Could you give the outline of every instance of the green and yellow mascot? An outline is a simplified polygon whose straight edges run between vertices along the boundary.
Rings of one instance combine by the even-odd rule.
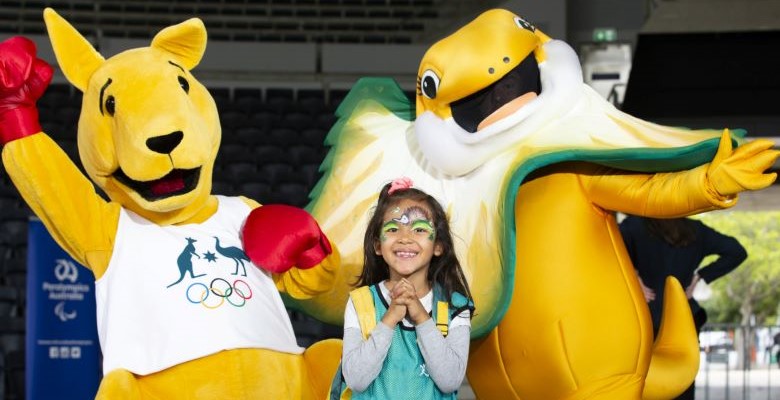
[[[67,253],[95,273],[98,329],[103,357],[104,376],[97,395],[97,399],[322,399],[326,394],[341,353],[339,341],[323,341],[305,350],[298,347],[280,292],[300,300],[328,290],[339,264],[338,253],[306,211],[282,205],[260,206],[256,201],[243,197],[214,196],[211,192],[213,166],[220,146],[221,129],[215,101],[191,73],[206,49],[207,33],[200,19],[192,19],[158,32],[149,47],[131,49],[105,60],[84,37],[50,8],[43,12],[56,58],[66,78],[84,94],[78,126],[78,149],[88,180],[49,136],[41,131],[35,101],[43,94],[52,76],[52,68],[37,57],[33,42],[17,36],[0,43],[0,134],[3,164],[24,199]],[[108,195],[108,201],[96,193],[93,182]]]
[[[734,206],[739,192],[764,188],[774,182],[775,174],[763,174],[779,155],[766,140],[748,142],[725,131],[672,128],[643,121],[619,111],[584,84],[577,54],[564,42],[551,39],[513,12],[497,9],[486,12],[428,49],[419,66],[416,105],[410,104],[397,84],[389,79],[367,78],[358,82],[337,111],[339,118],[325,142],[332,147],[323,165],[324,177],[315,189],[309,209],[343,254],[339,283],[330,293],[300,302],[302,308],[338,324],[350,284],[360,272],[363,232],[380,187],[394,177],[406,176],[442,202],[449,215],[459,257],[468,278],[475,301],[468,379],[479,399],[670,399],[688,387],[697,373],[700,350],[685,294],[678,281],[669,281],[662,330],[654,342],[649,312],[616,225],[615,211],[657,217],[675,217]]]

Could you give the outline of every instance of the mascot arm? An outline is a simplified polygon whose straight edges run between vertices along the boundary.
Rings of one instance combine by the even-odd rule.
[[[119,205],[106,202],[96,193],[93,185],[73,163],[64,151],[49,137],[41,132],[8,143],[3,148],[2,157],[5,168],[23,198],[33,211],[42,221],[57,243],[78,262],[93,270],[96,276],[100,276],[108,264],[119,215]]]
[[[23,37],[13,37],[0,43],[0,141],[4,145],[2,153],[3,164],[15,185],[32,210],[39,216],[58,244],[79,262],[90,268],[98,275],[96,270],[107,265],[119,212],[117,207],[110,206],[96,194],[91,183],[77,168],[64,152],[47,136],[41,132],[36,103],[46,89],[52,77],[52,68],[44,61],[36,56],[35,43]]]
[[[603,167],[594,167],[602,170],[588,171],[584,176],[584,185],[592,194],[595,203],[603,208],[638,215],[654,217],[674,217],[685,216],[715,209],[732,207],[736,204],[738,193],[747,190],[759,190],[772,184],[776,178],[776,173],[765,173],[780,156],[780,151],[772,150],[773,142],[768,140],[756,140],[734,149],[727,129],[722,135],[717,152],[711,163],[689,170],[667,173],[645,174],[607,169]]]
[[[311,268],[305,269],[294,268],[282,273],[277,273],[273,274],[273,278],[278,289],[296,299],[308,299],[326,292],[332,288],[336,281],[336,274],[340,264],[340,256],[335,246],[331,243],[332,252],[318,264]]]
[[[722,196],[709,185],[707,178],[707,165],[679,172],[647,174],[630,172],[587,164],[585,173],[579,175],[583,186],[593,202],[601,208],[636,215],[655,217],[676,217],[685,216],[720,208],[727,208],[736,204],[736,196]]]
[[[261,205],[260,204],[260,203],[250,198],[243,196],[239,196],[244,203],[246,204],[253,210]]]
[[[247,218],[242,231],[244,250],[251,261],[260,268],[271,273],[278,289],[296,299],[306,299],[325,292],[332,286],[336,278],[336,270],[340,263],[339,255],[312,216],[304,210],[296,207],[278,204],[261,206],[245,197],[244,201],[251,207],[256,206]]]

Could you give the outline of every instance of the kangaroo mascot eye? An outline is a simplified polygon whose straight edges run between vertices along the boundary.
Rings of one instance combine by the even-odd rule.
[[[189,93],[190,88],[189,83],[184,77],[177,77],[178,81],[182,89],[185,93]]]

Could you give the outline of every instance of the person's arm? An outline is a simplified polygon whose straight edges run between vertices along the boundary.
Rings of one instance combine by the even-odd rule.
[[[460,325],[451,328],[445,339],[431,318],[416,326],[416,330],[420,349],[426,364],[426,369],[436,385],[443,393],[450,393],[455,391],[461,386],[465,373],[467,364],[470,340],[470,325]]]
[[[745,249],[735,238],[721,233],[701,223],[699,231],[700,232],[699,239],[704,247],[704,251],[706,255],[715,254],[719,256],[717,260],[699,269],[694,276],[695,281],[697,275],[706,282],[710,283],[716,279],[732,271],[744,261],[747,257],[747,253]]]
[[[393,329],[382,323],[377,324],[367,340],[363,340],[362,334],[357,321],[357,314],[354,306],[350,298],[345,311],[345,324],[343,340],[342,365],[342,372],[347,385],[355,392],[365,391],[378,375],[381,370],[393,338]]]

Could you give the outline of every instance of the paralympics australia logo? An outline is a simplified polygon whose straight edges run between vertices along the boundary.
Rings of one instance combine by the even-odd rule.
[[[67,301],[83,301],[85,298],[85,294],[91,290],[89,285],[77,282],[79,273],[77,266],[73,261],[65,259],[57,259],[54,269],[54,276],[57,282],[50,282],[44,281],[42,284],[43,291],[47,293],[48,300],[58,301],[54,308],[54,314],[63,322],[77,318],[77,312],[68,306]]]

